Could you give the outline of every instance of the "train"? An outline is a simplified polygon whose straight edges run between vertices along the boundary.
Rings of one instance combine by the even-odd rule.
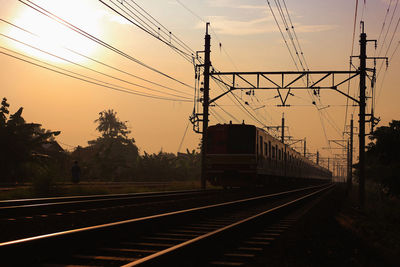
[[[313,184],[323,182],[327,182],[332,180],[332,173],[327,169],[314,163],[292,148],[269,134],[265,130],[249,124],[217,124],[208,127],[207,131],[206,152],[206,178],[209,183],[216,186],[231,187],[240,187],[281,183],[303,183]]]

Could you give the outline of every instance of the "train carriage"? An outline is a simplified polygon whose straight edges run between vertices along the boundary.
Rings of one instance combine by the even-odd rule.
[[[330,171],[316,164],[304,157],[299,153],[270,135],[265,131],[252,125],[240,124],[218,124],[209,127],[207,133],[208,137],[208,141],[206,145],[207,155],[206,153],[207,178],[210,183],[214,185],[229,186],[245,186],[262,184],[275,183],[291,180],[303,181],[313,179],[313,181],[330,180],[332,176]]]

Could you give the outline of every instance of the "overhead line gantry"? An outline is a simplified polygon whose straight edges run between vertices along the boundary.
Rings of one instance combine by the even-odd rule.
[[[375,69],[366,68],[366,63],[367,59],[386,59],[388,58],[367,57],[366,52],[366,47],[368,42],[376,42],[376,40],[366,40],[367,35],[364,31],[364,22],[361,21],[362,31],[360,35],[360,55],[358,57],[360,61],[360,65],[356,70],[342,71],[264,71],[242,72],[222,72],[210,71],[211,64],[210,57],[210,36],[208,32],[209,23],[206,23],[205,48],[204,52],[205,56],[205,63],[197,66],[204,68],[203,74],[204,78],[203,97],[202,101],[203,109],[203,113],[195,115],[191,118],[192,122],[203,121],[202,138],[202,142],[201,185],[204,190],[206,183],[206,178],[207,130],[209,118],[209,105],[229,93],[231,93],[235,90],[277,90],[282,106],[288,106],[286,103],[289,96],[293,90],[313,90],[315,94],[319,94],[319,90],[333,90],[345,96],[358,104],[359,108],[359,162],[358,166],[359,172],[359,201],[360,207],[364,207],[365,195],[365,125],[366,121],[364,117],[374,115],[365,113],[366,103],[366,83],[367,71],[375,73]],[[339,90],[339,86],[349,81],[359,75],[359,100]],[[228,90],[214,98],[210,99],[209,94],[210,89],[209,84],[210,77],[218,81],[226,86]],[[337,79],[339,75],[345,75],[345,78]],[[231,82],[226,82],[223,78],[230,78]],[[326,84],[329,79],[330,83]],[[319,77],[311,78],[319,75]],[[278,76],[279,81],[276,80]]]

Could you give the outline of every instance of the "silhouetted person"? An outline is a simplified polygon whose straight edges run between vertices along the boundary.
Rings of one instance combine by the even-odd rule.
[[[72,182],[76,184],[79,183],[80,179],[80,173],[81,171],[77,161],[74,161],[74,164],[71,169],[72,178]]]

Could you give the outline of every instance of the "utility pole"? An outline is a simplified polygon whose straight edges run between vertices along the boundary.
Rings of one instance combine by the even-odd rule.
[[[282,144],[284,144],[284,140],[285,134],[284,135],[285,124],[284,113],[282,113],[282,124],[281,129],[282,127],[281,132],[281,140]]]
[[[367,36],[364,30],[364,22],[361,23],[362,31],[360,38],[360,55],[359,57],[360,61],[360,65],[359,69],[360,73],[360,85],[359,108],[359,203],[361,208],[363,208],[365,203],[365,119],[366,97],[365,99],[366,91],[366,61],[367,57],[366,52]]]
[[[319,165],[319,151],[317,151],[316,156],[316,164]]]
[[[350,138],[348,148],[348,165],[349,165],[348,170],[347,189],[348,194],[351,190],[352,186],[352,174],[353,156],[353,117],[350,122]]]
[[[203,107],[203,127],[202,134],[201,157],[201,187],[203,190],[206,189],[206,166],[207,144],[207,134],[209,110],[209,90],[210,90],[209,86],[210,68],[211,64],[210,57],[210,40],[211,38],[208,32],[209,23],[206,23],[205,47],[204,54],[205,52],[204,59],[204,73],[203,71],[204,78]]]
[[[385,59],[388,65],[388,57],[367,57],[366,52],[366,47],[367,43],[373,41],[376,45],[376,40],[366,40],[367,36],[364,30],[364,22],[361,21],[362,32],[360,35],[360,56],[352,56],[349,58],[358,57],[360,62],[358,70],[340,71],[265,71],[261,72],[257,71],[249,72],[209,72],[210,64],[210,37],[208,34],[208,25],[207,23],[206,42],[204,72],[204,94],[203,105],[204,109],[203,118],[203,153],[202,157],[203,161],[202,170],[205,174],[205,154],[206,130],[208,123],[208,106],[225,95],[231,93],[235,90],[277,90],[282,106],[291,106],[286,104],[288,98],[292,91],[297,90],[333,90],[339,93],[355,102],[359,105],[359,203],[361,208],[364,208],[365,196],[365,128],[366,116],[372,116],[374,120],[373,114],[366,114],[366,71],[373,71],[375,74],[375,69],[366,68],[366,59]],[[360,90],[358,99],[347,94],[339,89],[340,86],[354,78],[360,74],[359,86]],[[213,77],[229,89],[216,97],[209,99],[209,76]],[[344,79],[336,79],[341,75],[349,75],[349,77]],[[304,140],[304,156],[306,156],[306,140]],[[317,81],[314,82],[311,77],[317,75]],[[332,164],[338,174],[339,167]],[[286,93],[281,92],[280,89],[288,89]],[[202,178],[205,187],[205,178],[203,173]],[[280,77],[279,82],[273,77]],[[229,83],[223,77],[228,77]],[[302,85],[299,81],[303,81]]]
[[[304,145],[303,156],[306,157],[306,138],[304,138]]]

